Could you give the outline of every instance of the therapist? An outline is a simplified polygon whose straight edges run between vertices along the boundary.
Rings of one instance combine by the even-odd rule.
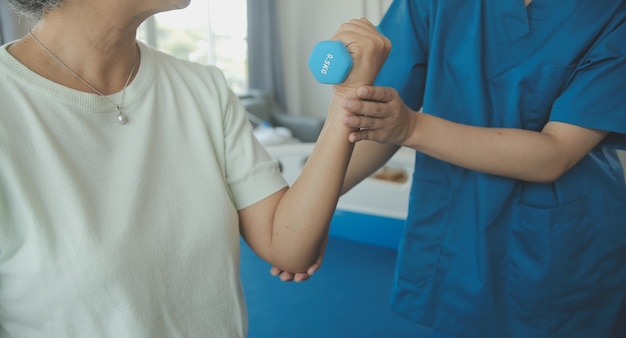
[[[621,0],[548,1],[500,0],[439,1],[435,0],[395,0],[379,26],[392,43],[392,51],[377,80],[377,87],[360,87],[361,100],[346,100],[345,105],[354,115],[343,117],[346,126],[361,129],[348,136],[356,145],[345,181],[346,191],[384,164],[401,145],[417,150],[408,219],[398,253],[397,270],[392,296],[393,311],[427,328],[432,337],[496,338],[511,337],[615,338],[626,337],[626,193],[623,170],[615,149],[626,145],[626,3]]]

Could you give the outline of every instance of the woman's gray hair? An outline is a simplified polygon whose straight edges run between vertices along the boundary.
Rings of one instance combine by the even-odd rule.
[[[23,15],[35,21],[39,20],[47,13],[59,7],[64,0],[4,0],[17,14]]]

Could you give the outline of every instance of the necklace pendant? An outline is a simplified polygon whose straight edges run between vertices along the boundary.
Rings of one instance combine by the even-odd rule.
[[[120,125],[123,125],[127,123],[128,121],[128,117],[124,114],[121,112],[120,112],[117,117],[117,120]]]
[[[123,113],[122,108],[123,107],[118,106],[116,107],[118,111],[117,120],[120,125],[123,125],[127,123],[128,121],[128,117]]]
[[[132,77],[136,64],[137,58],[133,63],[129,74],[125,84],[122,90],[121,98],[120,103],[116,105],[116,104],[86,81],[82,78],[67,65],[62,61],[47,47],[29,31],[28,34],[34,41],[62,66],[71,74],[86,86],[88,87],[100,96],[108,100],[118,111],[117,120],[120,125],[124,125],[128,122],[128,118],[123,111],[122,106],[124,99],[124,95]]]

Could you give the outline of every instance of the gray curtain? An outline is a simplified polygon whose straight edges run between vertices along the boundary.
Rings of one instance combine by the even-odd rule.
[[[9,8],[3,0],[0,0],[0,45],[17,39],[20,37],[19,30],[18,22],[18,18],[16,14]]]
[[[282,63],[277,2],[276,0],[247,0],[248,33],[247,37],[248,47],[249,77],[250,88],[261,90],[273,94],[275,101],[283,111],[286,106],[286,98]]]

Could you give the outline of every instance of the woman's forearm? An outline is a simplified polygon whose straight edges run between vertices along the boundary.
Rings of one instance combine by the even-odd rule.
[[[300,175],[283,197],[276,210],[272,235],[272,246],[279,257],[293,257],[295,261],[281,263],[291,265],[282,267],[285,271],[305,271],[317,259],[327,231],[328,225],[334,213],[341,189],[348,164],[354,145],[348,142],[348,134],[352,131],[337,121],[332,121],[342,113],[336,111],[342,109],[334,98],[330,107],[331,112],[319,136],[315,146]],[[306,257],[302,261],[299,257]]]

